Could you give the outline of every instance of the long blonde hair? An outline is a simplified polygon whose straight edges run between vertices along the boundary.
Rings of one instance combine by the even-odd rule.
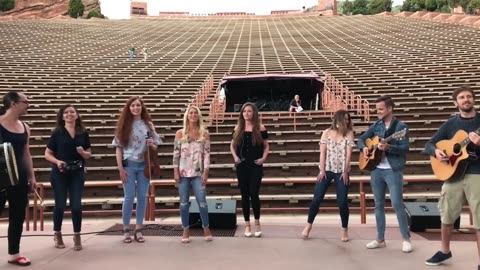
[[[253,125],[252,134],[252,145],[259,145],[263,143],[263,140],[261,136],[261,122],[258,110],[254,103],[246,102],[241,108],[237,124],[234,131],[233,138],[233,142],[235,146],[238,146],[243,138],[243,135],[245,131],[245,120],[243,116],[243,112],[249,105],[252,109],[253,115],[251,120]]]
[[[205,127],[203,117],[201,112],[199,108],[195,106],[191,105],[186,109],[183,120],[183,134],[180,142],[184,143],[188,142],[190,138],[189,139],[190,124],[188,117],[189,111],[194,108],[197,112],[199,117],[198,120],[198,124],[200,138],[199,136],[198,140],[202,142],[205,140],[205,135],[207,131]]]

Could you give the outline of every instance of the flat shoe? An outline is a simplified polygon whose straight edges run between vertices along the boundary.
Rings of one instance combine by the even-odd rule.
[[[10,261],[9,259],[8,263],[10,264],[14,264],[20,266],[29,266],[31,263],[31,261],[27,258],[23,256],[20,256],[15,259]]]

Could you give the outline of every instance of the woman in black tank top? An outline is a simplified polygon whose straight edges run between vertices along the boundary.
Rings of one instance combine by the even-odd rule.
[[[32,160],[28,145],[29,137],[29,127],[18,119],[26,113],[28,109],[28,102],[27,97],[23,94],[15,92],[8,92],[3,98],[3,108],[0,108],[0,133],[4,142],[10,142],[14,150],[19,176],[19,185],[11,186],[0,192],[0,214],[4,208],[6,201],[8,201],[9,205],[8,251],[9,255],[8,263],[25,266],[31,264],[30,260],[26,257],[21,255],[19,251],[20,243],[26,211],[25,211],[28,201],[28,193],[29,189],[28,184],[31,184],[34,188],[36,181],[33,172]]]

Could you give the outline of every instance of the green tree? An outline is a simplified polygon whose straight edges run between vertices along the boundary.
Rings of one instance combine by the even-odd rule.
[[[368,10],[369,14],[376,14],[387,11],[391,13],[393,0],[371,0],[369,4],[368,5]]]
[[[97,18],[103,18],[101,19],[105,18],[103,14],[102,15],[99,11],[95,10],[93,10],[89,12],[87,16],[87,19],[94,17]]]
[[[436,11],[440,12],[449,13],[451,12],[450,8],[448,4],[448,0],[436,0],[437,2],[437,9]]]
[[[426,10],[432,12],[437,10],[437,1],[435,0],[426,0],[425,4],[426,8]]]
[[[392,13],[393,13],[397,14],[401,12],[402,5],[401,7],[401,5],[397,5],[393,7],[392,8]]]
[[[353,11],[353,2],[351,2],[347,0],[342,3],[342,8],[343,14],[347,15],[351,15]]]
[[[402,11],[417,11],[415,10],[414,9],[415,3],[414,1],[416,0],[405,0],[402,5],[401,10]]]
[[[361,14],[364,15],[368,15],[368,0],[354,0],[352,8],[352,14],[355,15]]]
[[[0,0],[0,11],[7,11],[13,9],[15,6],[15,1],[13,0]]]
[[[69,3],[68,12],[67,12],[69,16],[73,18],[77,18],[83,16],[84,10],[84,5],[81,0],[70,0]]]
[[[453,12],[453,8],[455,8],[459,6],[459,5],[462,6],[463,9],[467,9],[467,7],[471,1],[472,0],[448,0],[448,4],[449,6],[452,10]]]
[[[469,4],[467,6],[467,13],[472,14],[478,14],[478,12],[480,9],[480,0],[471,0]]]

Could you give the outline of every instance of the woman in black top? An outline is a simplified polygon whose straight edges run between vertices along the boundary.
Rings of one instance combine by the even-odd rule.
[[[80,235],[82,218],[82,208],[81,199],[84,187],[85,178],[84,173],[84,164],[85,160],[91,157],[91,147],[88,133],[84,127],[76,109],[70,105],[66,105],[61,107],[57,114],[57,118],[56,127],[49,140],[45,152],[45,158],[52,163],[51,183],[54,193],[55,200],[54,215],[54,239],[55,247],[60,249],[65,248],[61,232],[63,217],[66,205],[67,193],[68,192],[74,230],[74,250],[82,250]]]
[[[31,155],[29,148],[30,127],[21,121],[20,117],[26,114],[29,106],[27,96],[19,92],[11,91],[3,96],[3,107],[0,108],[0,132],[3,142],[10,142],[14,150],[18,171],[18,176],[19,184],[0,190],[0,215],[7,201],[9,202],[8,251],[9,256],[8,263],[23,266],[31,265],[30,259],[20,253],[20,244],[26,212],[26,207],[28,203],[28,199],[27,195],[29,190],[28,184],[33,189],[37,183],[34,175]]]
[[[252,236],[250,222],[250,200],[253,209],[255,221],[255,231],[254,236],[259,238],[262,234],[260,224],[260,206],[259,191],[263,174],[263,165],[268,155],[269,150],[268,137],[268,133],[266,129],[260,122],[258,110],[254,104],[250,103],[245,103],[241,109],[237,125],[236,125],[230,147],[235,163],[238,180],[242,198],[242,209],[246,226],[244,235],[248,237]]]

